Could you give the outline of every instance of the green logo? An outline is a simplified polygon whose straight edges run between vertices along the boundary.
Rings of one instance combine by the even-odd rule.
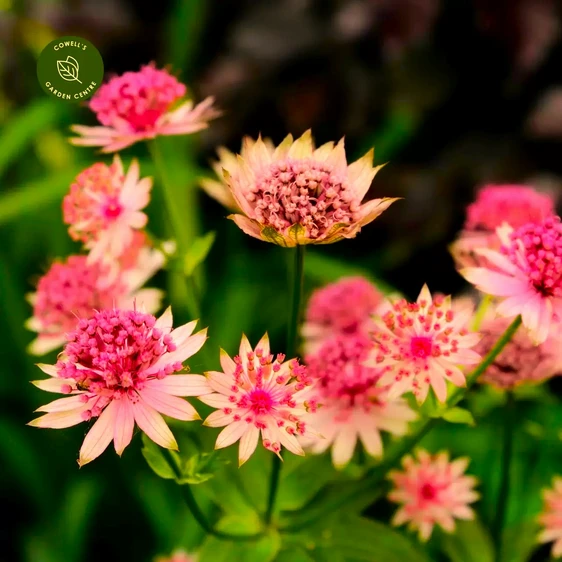
[[[94,45],[85,39],[73,36],[66,36],[57,39],[48,44],[41,53],[37,62],[37,75],[41,87],[48,95],[64,101],[73,102],[79,102],[90,98],[103,82],[104,68],[102,57]]]

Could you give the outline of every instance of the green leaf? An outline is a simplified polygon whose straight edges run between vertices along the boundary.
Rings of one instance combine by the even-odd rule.
[[[502,538],[502,549],[500,562],[527,562],[537,545],[537,536],[539,529],[537,521],[530,521],[522,521],[508,527],[504,530]]]
[[[438,539],[444,552],[449,556],[451,562],[495,562],[495,553],[493,544],[490,535],[478,519],[471,521],[457,521],[455,531],[451,534],[441,532],[435,533]]]
[[[162,449],[151,440],[143,433],[142,438],[143,446],[141,451],[150,468],[160,477],[164,479],[176,479],[176,473],[170,465]],[[177,459],[178,465],[180,461],[179,455],[174,451],[169,451],[169,453]]]
[[[475,426],[475,421],[470,411],[459,407],[453,407],[443,413],[441,417],[445,420],[449,422],[454,423],[466,424],[470,426]]]
[[[200,484],[207,481],[215,476],[217,472],[227,461],[220,457],[219,451],[214,451],[210,453],[197,453],[183,462],[182,467],[182,478],[176,481],[180,484],[186,483],[191,484]]]
[[[212,231],[204,235],[195,239],[184,259],[184,271],[186,276],[191,276],[195,270],[206,258],[211,249],[216,237],[216,233]]]
[[[278,555],[275,559],[275,562],[315,562],[315,559],[311,557],[303,547],[294,547],[281,550]]]

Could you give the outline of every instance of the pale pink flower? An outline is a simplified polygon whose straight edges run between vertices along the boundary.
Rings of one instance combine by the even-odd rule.
[[[529,223],[515,230],[508,226],[498,228],[497,232],[502,244],[499,252],[488,249],[480,249],[476,252],[485,258],[490,266],[484,267],[469,268],[459,271],[466,279],[484,293],[505,298],[496,308],[499,315],[509,318],[521,315],[523,324],[527,329],[535,345],[545,341],[551,331],[560,329],[557,325],[562,317],[562,227],[559,217],[550,217],[539,223]]]
[[[176,550],[170,557],[162,556],[156,558],[154,562],[198,562],[198,556],[193,554],[189,554],[183,550]]]
[[[64,222],[69,225],[69,234],[75,240],[81,241],[90,252],[90,261],[98,261],[108,258],[119,258],[133,242],[135,231],[143,228],[147,222],[147,215],[141,211],[148,205],[152,183],[150,178],[139,179],[139,166],[137,161],[133,160],[126,175],[120,158],[116,155],[112,164],[96,163],[79,174],[63,201]]]
[[[544,528],[538,536],[538,542],[545,543],[554,541],[552,549],[552,556],[557,558],[562,556],[562,478],[557,476],[553,480],[552,488],[543,491],[543,500],[544,502],[543,511],[538,518],[539,522]]]
[[[187,88],[166,70],[156,68],[153,63],[142,67],[138,72],[127,72],[120,76],[116,76],[100,87],[89,102],[90,109],[95,112],[98,120],[103,126],[91,127],[75,125],[71,129],[80,136],[69,139],[72,144],[84,146],[100,146],[105,153],[118,151],[139,141],[151,139],[161,135],[181,135],[194,133],[208,127],[208,121],[218,116],[219,112],[213,108],[213,98],[209,97],[194,107],[192,100],[182,101],[186,94]]]
[[[409,303],[404,299],[391,303],[391,307],[382,317],[376,319],[377,326],[372,333],[374,345],[368,364],[384,371],[378,385],[390,385],[389,396],[394,397],[411,390],[421,404],[426,398],[430,387],[432,387],[438,400],[443,403],[447,396],[447,380],[459,388],[466,385],[465,375],[457,366],[475,364],[480,361],[480,355],[471,349],[481,339],[479,334],[469,332],[467,327],[473,311],[469,308],[459,310],[452,306],[450,297],[435,296],[433,299],[428,288],[424,284],[416,303]]]
[[[202,402],[218,409],[205,420],[204,425],[212,427],[225,427],[218,436],[215,447],[217,449],[229,446],[239,440],[239,464],[243,465],[254,452],[261,434],[262,446],[280,456],[281,446],[298,455],[304,455],[303,450],[297,438],[312,435],[311,429],[303,419],[306,413],[316,409],[316,401],[309,388],[312,383],[306,369],[295,359],[284,361],[285,356],[279,353],[275,358],[271,352],[267,333],[253,350],[246,336],[242,337],[238,355],[231,359],[225,351],[221,350],[220,361],[223,372],[206,372],[208,383],[214,392],[199,398]]]
[[[363,277],[346,277],[314,291],[310,298],[301,331],[304,341],[305,354],[315,353],[326,339],[339,334],[350,334],[359,331],[367,334],[373,326],[372,316],[383,302],[384,296],[373,284]]]
[[[35,355],[42,355],[63,345],[66,340],[66,334],[74,330],[79,320],[90,318],[96,310],[115,307],[124,309],[131,308],[135,304],[150,313],[154,313],[160,308],[163,295],[162,290],[151,288],[141,289],[142,285],[163,266],[165,259],[160,251],[145,247],[137,254],[137,262],[129,264],[116,275],[110,271],[108,265],[97,263],[88,263],[87,257],[83,255],[70,256],[63,262],[54,262],[47,273],[39,280],[36,292],[26,296],[33,307],[33,315],[26,323],[26,327],[39,335],[30,345],[28,351]]]
[[[79,320],[75,330],[68,335],[68,342],[56,365],[38,365],[51,378],[32,383],[43,390],[70,395],[41,407],[36,411],[47,413],[28,424],[36,427],[60,429],[98,418],[87,434],[80,450],[79,461],[80,467],[100,456],[112,440],[119,456],[131,441],[135,424],[151,439],[160,446],[177,450],[177,443],[161,414],[184,421],[200,419],[192,405],[178,397],[185,396],[198,396],[210,392],[204,376],[191,374],[173,375],[184,369],[183,362],[200,350],[206,339],[206,328],[193,335],[197,320],[172,330],[172,310],[168,308],[158,320],[153,316],[134,310],[105,310],[95,313],[92,318]]]
[[[343,139],[336,145],[330,142],[315,150],[311,132],[307,131],[295,142],[290,134],[275,150],[259,138],[254,142],[247,140],[243,148],[244,156],[237,159],[235,170],[225,170],[225,177],[234,198],[242,213],[229,216],[247,235],[286,247],[309,244],[328,244],[347,238],[354,238],[362,227],[375,219],[397,199],[393,198],[375,199],[361,205],[375,175],[382,166],[372,168],[373,150],[369,151],[364,157],[348,166],[345,152]]]
[[[218,147],[217,152],[220,160],[212,162],[212,167],[218,179],[203,178],[199,181],[202,188],[207,194],[229,210],[236,212],[241,212],[239,207],[228,185],[225,180],[225,172],[232,175],[236,169],[237,165],[237,155],[224,147]],[[240,153],[242,159],[246,158],[249,150],[255,143],[255,141],[249,137],[244,137]],[[270,139],[264,137],[263,141],[268,151],[273,152],[274,146]]]
[[[360,333],[347,335],[338,335],[324,342],[318,351],[306,358],[310,376],[318,381],[314,388],[318,395],[318,399],[322,406],[310,417],[321,437],[303,443],[310,451],[319,455],[331,447],[332,461],[337,468],[343,467],[351,460],[358,440],[370,456],[381,457],[384,449],[380,431],[386,431],[395,435],[405,435],[408,430],[408,423],[418,417],[401,397],[389,401],[386,389],[376,385],[381,373],[376,369],[363,364],[368,355],[372,345],[367,335]]]
[[[482,248],[500,249],[501,243],[495,230],[504,223],[508,223],[512,228],[517,228],[529,222],[539,222],[555,213],[555,200],[550,194],[540,192],[528,186],[522,185],[488,185],[479,190],[475,201],[467,207],[467,215],[463,229],[455,242],[451,245],[450,250],[458,266],[463,267],[482,265],[486,262],[481,257],[475,254],[475,249]]]
[[[392,525],[399,526],[408,522],[409,530],[417,530],[420,540],[425,541],[431,536],[434,526],[439,525],[445,532],[453,532],[455,528],[455,519],[470,520],[474,518],[474,513],[469,504],[477,500],[479,495],[474,489],[476,478],[463,475],[469,463],[469,458],[460,458],[450,462],[448,452],[442,452],[431,456],[427,451],[418,450],[414,456],[407,455],[402,462],[403,471],[394,470],[389,473],[389,479],[394,483],[394,489],[388,494],[388,498],[395,503],[402,504],[392,519]]]

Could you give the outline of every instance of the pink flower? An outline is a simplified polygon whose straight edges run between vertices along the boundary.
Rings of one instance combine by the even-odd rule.
[[[164,556],[162,557],[157,557],[154,562],[198,562],[198,556],[196,555],[189,554],[183,550],[177,550],[169,557]]]
[[[539,192],[530,187],[522,185],[488,185],[479,190],[476,201],[467,207],[467,215],[464,227],[457,240],[451,246],[451,252],[459,267],[481,265],[485,262],[473,252],[477,249],[483,247],[497,250],[502,245],[496,234],[496,228],[506,222],[515,229],[529,222],[538,222],[554,214],[554,200],[551,195]]]
[[[99,456],[113,440],[116,451],[120,456],[132,439],[135,423],[159,446],[177,450],[177,442],[160,414],[184,421],[200,419],[195,409],[179,396],[198,396],[210,392],[204,376],[191,374],[173,375],[184,369],[183,362],[199,351],[206,339],[206,329],[192,335],[196,320],[172,331],[172,314],[169,308],[157,321],[154,316],[131,310],[105,310],[95,313],[92,318],[80,320],[76,328],[68,337],[68,342],[56,365],[38,365],[51,378],[32,383],[43,390],[70,395],[41,407],[36,411],[48,413],[30,422],[32,426],[57,429],[69,427],[94,418],[98,418],[87,434],[80,450],[79,465],[87,464]]]
[[[534,345],[529,336],[525,331],[518,330],[507,344],[493,363],[486,370],[479,379],[479,383],[487,383],[501,389],[512,389],[522,384],[535,384],[562,373],[562,332],[550,333],[546,341],[539,345]],[[476,345],[475,350],[483,356],[487,354],[507,328],[510,322],[504,318],[490,318],[485,320],[479,330],[483,336],[481,341]]]
[[[553,485],[551,489],[543,491],[544,506],[543,511],[539,517],[539,521],[544,528],[538,537],[539,542],[544,543],[554,541],[552,549],[552,556],[556,558],[562,556],[562,477],[555,477],[553,480]]]
[[[348,277],[339,280],[315,291],[310,298],[301,332],[304,339],[305,352],[307,355],[315,352],[327,338],[340,334],[350,334],[359,331],[366,333],[373,327],[372,316],[383,302],[384,296],[375,286],[363,277]]]
[[[163,292],[157,289],[141,289],[142,285],[164,264],[164,257],[161,252],[145,247],[137,255],[137,263],[114,274],[107,265],[98,263],[88,263],[87,257],[82,255],[71,256],[62,262],[54,262],[48,272],[39,280],[36,292],[27,296],[33,307],[33,315],[26,323],[27,328],[38,333],[38,337],[30,344],[28,351],[35,355],[42,355],[63,345],[66,340],[66,334],[74,330],[79,319],[89,319],[96,310],[114,307],[125,308],[133,307],[134,303],[150,313],[155,312],[160,308]]]
[[[398,526],[408,522],[410,530],[417,530],[420,540],[425,541],[429,539],[436,524],[448,533],[455,530],[455,519],[472,520],[475,512],[468,505],[477,500],[480,495],[473,490],[477,480],[473,477],[463,475],[470,460],[462,457],[450,463],[448,452],[442,452],[432,455],[422,449],[416,453],[417,459],[409,455],[402,460],[403,471],[391,471],[388,478],[394,483],[394,488],[388,495],[389,499],[396,503],[403,504],[393,517],[392,524]]]
[[[377,326],[372,334],[374,345],[368,364],[384,371],[378,385],[390,385],[389,395],[393,397],[411,390],[421,404],[426,398],[431,385],[439,402],[444,402],[447,396],[447,380],[458,387],[466,385],[465,376],[457,365],[468,365],[478,363],[481,356],[471,349],[481,338],[477,333],[469,333],[467,326],[473,310],[467,308],[463,310],[452,309],[450,297],[432,296],[424,284],[416,303],[408,303],[403,299],[393,303],[391,309],[380,318],[376,320]]]
[[[221,349],[220,361],[223,372],[206,372],[208,383],[214,392],[199,398],[202,402],[218,409],[205,420],[204,425],[212,427],[225,427],[218,436],[215,449],[224,448],[240,440],[239,455],[240,466],[255,452],[261,431],[262,445],[279,456],[282,445],[297,456],[305,454],[296,438],[311,435],[311,430],[303,420],[305,413],[316,409],[316,401],[311,395],[308,387],[312,384],[305,367],[299,364],[297,358],[284,362],[284,355],[278,354],[275,359],[271,352],[267,333],[253,351],[246,336],[242,337],[238,355],[233,360]]]
[[[523,322],[535,344],[540,344],[546,340],[551,330],[559,329],[553,323],[559,322],[562,314],[562,227],[559,217],[550,217],[538,223],[529,223],[515,230],[508,226],[498,228],[497,232],[502,244],[499,252],[488,249],[480,249],[476,252],[486,258],[490,265],[486,267],[467,268],[459,272],[480,290],[491,295],[506,298],[498,305],[497,313],[508,318],[521,315]]]
[[[393,198],[374,199],[362,205],[361,201],[366,194],[376,173],[382,166],[372,167],[373,151],[368,152],[363,158],[348,166],[345,152],[343,138],[335,147],[332,141],[315,150],[310,131],[306,131],[295,143],[290,134],[275,150],[259,138],[254,142],[246,140],[243,148],[244,156],[237,159],[235,170],[225,170],[225,177],[234,198],[243,213],[229,216],[243,231],[253,237],[287,247],[309,244],[328,244],[347,238],[354,238],[362,227],[375,219],[397,199]]]
[[[115,156],[111,166],[101,163],[96,163],[79,174],[63,201],[64,222],[70,225],[69,233],[74,240],[81,240],[90,252],[90,261],[99,261],[106,257],[119,258],[133,242],[135,232],[147,224],[147,215],[141,211],[149,202],[149,195],[152,185],[150,177],[139,180],[139,166],[137,161],[133,160],[126,175],[119,157]]]
[[[332,462],[338,468],[345,466],[351,459],[359,439],[367,453],[375,457],[381,456],[383,452],[383,445],[380,432],[384,430],[396,435],[405,435],[408,430],[408,422],[416,419],[416,415],[401,398],[389,400],[386,389],[375,385],[380,377],[380,371],[363,365],[371,347],[371,342],[365,334],[356,333],[348,335],[338,335],[326,341],[317,352],[306,360],[310,376],[318,381],[314,388],[318,394],[318,400],[322,405],[318,412],[311,415],[315,428],[323,436],[304,444],[314,453],[319,454],[332,447]]]
[[[141,67],[139,72],[127,72],[120,76],[113,77],[96,92],[89,103],[90,109],[95,112],[99,122],[104,126],[90,127],[74,125],[71,129],[80,136],[69,139],[72,144],[84,146],[101,146],[104,153],[118,151],[139,141],[154,138],[160,135],[181,135],[194,133],[208,127],[208,121],[218,116],[219,112],[212,107],[214,99],[209,97],[194,107],[192,100],[181,102],[186,93],[186,87],[166,70],[160,70],[152,64]]]

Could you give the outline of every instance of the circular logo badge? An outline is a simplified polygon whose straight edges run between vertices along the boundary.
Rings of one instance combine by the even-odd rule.
[[[51,42],[42,50],[37,63],[37,75],[41,87],[48,95],[64,101],[76,103],[90,98],[101,85],[104,74],[104,67],[102,58],[99,52],[93,44],[85,39],[73,36],[65,36]]]

